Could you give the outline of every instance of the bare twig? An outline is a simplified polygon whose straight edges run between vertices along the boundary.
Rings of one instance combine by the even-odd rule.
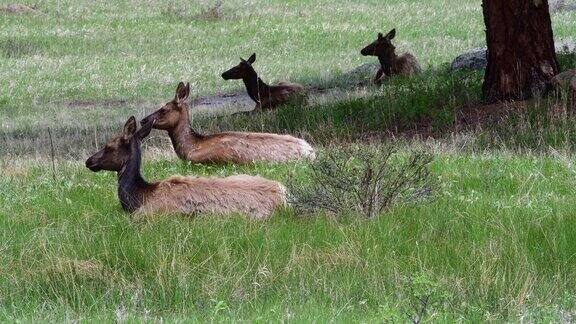
[[[56,180],[56,176],[55,157],[55,150],[53,141],[52,134],[50,127],[48,127],[48,132],[51,148],[51,154],[52,168],[53,178],[55,182]]]

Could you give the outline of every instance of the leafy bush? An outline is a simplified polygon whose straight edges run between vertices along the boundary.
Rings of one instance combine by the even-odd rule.
[[[290,194],[290,201],[298,212],[313,212],[321,210],[336,213],[351,211],[369,218],[377,216],[395,203],[406,201],[413,201],[426,196],[430,193],[431,181],[429,166],[432,160],[432,156],[424,152],[412,152],[408,157],[400,155],[393,147],[384,145],[368,146],[349,145],[345,147],[331,149],[321,153],[316,160],[312,162],[308,172],[309,183],[302,183],[301,176],[299,181],[289,180],[288,187]]]

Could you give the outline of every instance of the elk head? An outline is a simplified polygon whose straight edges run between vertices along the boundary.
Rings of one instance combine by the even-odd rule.
[[[103,149],[102,149],[87,159],[85,164],[87,168],[94,172],[97,172],[102,170],[115,171],[119,172],[130,159],[135,152],[139,149],[141,142],[151,131],[153,122],[148,123],[138,130],[136,120],[134,116],[131,116],[125,124],[122,133],[115,136],[106,143]]]
[[[240,58],[240,63],[236,66],[228,70],[221,75],[224,80],[238,79],[242,79],[249,76],[255,72],[252,65],[256,60],[256,55],[255,53],[250,56],[248,60],[243,60],[245,59]]]
[[[153,128],[163,130],[170,130],[177,126],[181,118],[181,112],[188,109],[187,99],[188,99],[190,91],[190,87],[189,83],[180,82],[176,89],[174,98],[159,109],[141,120],[141,125],[146,125],[153,121]]]
[[[392,29],[385,37],[382,33],[378,33],[378,36],[376,40],[361,50],[361,54],[364,56],[375,56],[387,58],[391,58],[395,57],[395,48],[390,41],[395,38],[396,30]]]

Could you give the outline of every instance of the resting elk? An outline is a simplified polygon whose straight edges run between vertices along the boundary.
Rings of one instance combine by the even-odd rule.
[[[410,76],[421,73],[421,68],[415,56],[409,53],[405,53],[399,56],[395,52],[395,48],[391,41],[396,36],[396,30],[392,29],[385,37],[381,32],[375,41],[361,50],[361,54],[364,56],[374,56],[378,57],[381,66],[376,75],[373,81],[376,84],[381,84],[385,77],[396,75]]]
[[[304,158],[313,158],[315,154],[313,148],[304,140],[292,136],[267,133],[235,132],[224,132],[207,135],[201,135],[191,128],[189,122],[189,109],[188,100],[190,89],[189,84],[180,83],[176,90],[174,99],[155,112],[144,118],[140,123],[147,124],[155,119],[153,126],[155,129],[166,130],[172,142],[175,151],[181,159],[197,163],[227,163],[246,164],[258,161],[281,162]]]
[[[105,147],[90,157],[86,162],[86,167],[95,172],[103,170],[116,171],[118,175],[118,196],[123,209],[138,216],[144,216],[157,213],[166,214],[218,214],[222,215],[241,214],[258,219],[263,219],[271,216],[275,209],[286,204],[286,190],[280,183],[255,176],[241,175],[219,178],[184,177],[178,176],[154,183],[149,183],[141,176],[141,142],[151,132],[153,121],[147,123],[138,130],[136,120],[131,116],[124,126],[123,132],[108,141]]]
[[[222,78],[226,80],[237,79],[242,79],[246,87],[248,94],[252,100],[256,103],[255,110],[274,108],[280,105],[285,104],[293,100],[304,99],[306,95],[305,89],[302,85],[285,82],[280,82],[278,85],[270,86],[260,79],[252,66],[256,60],[256,54],[252,54],[248,60],[241,59],[240,63],[226,72],[222,73]]]

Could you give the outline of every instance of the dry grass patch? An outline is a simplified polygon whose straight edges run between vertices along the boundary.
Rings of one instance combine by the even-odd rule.
[[[345,242],[345,243],[320,249],[306,245],[299,247],[294,247],[292,251],[286,267],[286,272],[290,272],[295,268],[303,267],[305,268],[311,265],[316,266],[338,267],[343,266],[360,266],[363,261],[360,255],[360,249],[355,242]]]

